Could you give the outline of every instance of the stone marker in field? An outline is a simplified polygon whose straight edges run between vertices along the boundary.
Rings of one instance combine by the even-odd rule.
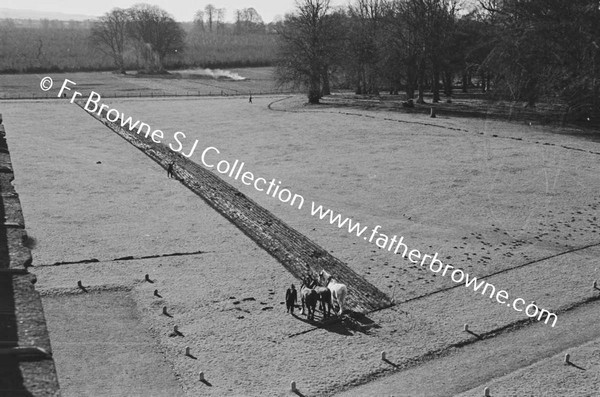
[[[87,293],[88,291],[83,285],[81,280],[80,279],[77,283],[78,288]]]

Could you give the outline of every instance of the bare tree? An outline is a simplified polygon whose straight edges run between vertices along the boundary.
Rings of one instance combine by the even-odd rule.
[[[235,15],[235,26],[234,30],[235,34],[255,33],[264,32],[265,30],[265,26],[262,18],[254,8],[247,8],[240,10],[236,10]]]
[[[449,44],[453,36],[455,18],[456,2],[452,0],[399,0],[394,3],[394,10],[397,26],[396,30],[403,37],[399,46],[404,47],[404,58],[406,63],[407,95],[410,99],[414,93],[415,84],[418,91],[417,103],[424,103],[424,94],[429,74],[432,85],[433,101],[438,103],[440,94],[440,82],[441,74],[447,64],[447,60]],[[445,76],[446,79],[451,79],[451,76]]]
[[[238,9],[234,11],[235,17],[235,21],[234,34],[238,34],[242,33],[242,30],[244,22],[243,10]]]
[[[211,33],[213,30],[213,23],[217,17],[217,10],[215,6],[211,4],[207,4],[209,5],[206,5],[204,11],[206,16],[206,20],[208,25],[208,29]]]
[[[125,74],[124,53],[124,48],[126,40],[126,28],[129,21],[129,17],[127,11],[119,8],[115,8],[101,17],[94,24],[91,31],[91,41],[98,49],[113,59],[115,66],[120,73]]]
[[[223,30],[225,26],[225,22],[224,21],[226,12],[226,8],[220,8],[216,10],[216,27],[218,32]]]
[[[152,6],[147,4],[139,4],[127,10],[131,20],[128,26],[128,33],[138,44],[138,46],[146,62],[148,71],[153,72],[160,72],[164,71],[164,62],[167,55],[177,53],[183,49],[185,32],[173,18],[165,11],[156,6]]]
[[[195,14],[193,24],[194,22],[194,28],[195,28],[199,31],[205,31],[204,20],[204,13],[202,10],[198,10]]]
[[[351,35],[349,51],[352,55],[351,64],[353,69],[354,81],[357,94],[379,94],[379,82],[381,74],[382,47],[381,43],[383,36],[383,20],[386,3],[384,0],[356,0],[349,6],[350,26],[350,33]]]
[[[325,35],[325,28],[324,24],[325,16],[329,11],[329,0],[297,0],[295,13],[286,15],[284,22],[278,26],[277,30],[281,41],[279,51],[280,60],[276,71],[278,80],[281,84],[290,82],[296,85],[302,85],[308,88],[308,102],[318,104],[321,97],[321,74],[326,62],[323,42]]]
[[[318,103],[323,94],[328,91],[330,69],[335,63],[336,55],[342,46],[340,42],[343,29],[341,19],[330,13],[329,0],[297,0],[295,13],[286,15],[285,20],[276,27],[280,37],[279,60],[276,71],[278,80],[281,84],[286,83],[292,83],[297,86],[305,86],[308,90],[308,99],[310,103]]]

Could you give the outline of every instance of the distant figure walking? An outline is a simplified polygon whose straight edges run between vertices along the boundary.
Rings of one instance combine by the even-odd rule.
[[[252,95],[250,95],[249,99],[249,103],[252,103]]]
[[[174,167],[174,163],[175,162],[171,161],[168,166],[167,173],[168,171],[168,177],[171,178],[174,176],[173,171]]]
[[[293,314],[294,307],[297,302],[297,292],[295,288],[294,284],[291,284],[291,287],[287,289],[286,294],[286,301],[287,313],[289,313]]]

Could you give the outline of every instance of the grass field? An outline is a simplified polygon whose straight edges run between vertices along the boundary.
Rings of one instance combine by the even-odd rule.
[[[125,76],[109,72],[83,72],[61,73],[21,74],[0,74],[0,99],[17,99],[56,98],[65,79],[72,81],[77,85],[67,83],[73,91],[77,90],[87,96],[92,90],[98,92],[105,97],[195,96],[220,95],[245,95],[263,93],[288,92],[291,87],[276,85],[272,74],[274,68],[268,67],[261,68],[235,68],[226,70],[245,78],[242,80],[233,80],[195,77],[190,70],[186,72],[171,71],[172,75],[145,77],[137,76],[132,72]],[[54,85],[50,91],[41,91],[40,86],[40,80],[47,75],[53,79]],[[73,93],[66,91],[69,97]]]
[[[298,210],[227,177],[226,181],[342,260],[398,302],[394,307],[371,314],[361,324],[349,318],[337,325],[319,328],[286,314],[282,302],[286,286],[294,281],[283,267],[193,194],[166,176],[164,170],[68,101],[5,101],[0,103],[28,232],[35,238],[34,263],[49,319],[61,384],[65,396],[79,395],[82,378],[96,392],[112,381],[111,371],[77,372],[72,362],[100,365],[107,343],[79,350],[57,319],[86,315],[87,322],[114,327],[121,321],[89,313],[95,293],[102,297],[101,308],[112,302],[121,311],[134,310],[144,341],[173,371],[141,372],[189,395],[291,395],[288,382],[295,380],[302,395],[329,395],[367,383],[370,395],[384,395],[388,387],[366,382],[379,378],[390,380],[394,395],[405,395],[396,380],[411,371],[419,380],[435,374],[435,363],[458,367],[461,351],[490,351],[487,364],[498,367],[473,380],[477,365],[466,366],[460,375],[438,374],[452,394],[476,395],[491,381],[508,395],[579,395],[598,388],[598,377],[578,375],[579,388],[567,389],[572,377],[560,362],[533,348],[528,360],[512,360],[505,366],[493,356],[514,358],[521,354],[518,341],[551,346],[557,356],[573,348],[585,368],[597,365],[597,333],[590,331],[581,339],[567,334],[594,327],[578,324],[588,318],[578,310],[597,308],[591,283],[598,278],[598,159],[600,145],[576,130],[494,121],[363,110],[303,106],[304,97],[260,96],[250,105],[245,97],[106,100],[111,106],[170,135],[179,130],[200,141],[193,160],[199,162],[202,149],[212,145],[221,151],[220,159],[245,161],[247,169],[268,179],[275,178],[295,193],[371,227],[381,224],[381,233],[402,235],[408,247],[439,256],[443,261],[489,281],[511,294],[559,313],[556,334],[545,324],[504,328],[527,317],[467,289],[310,215],[310,206]],[[75,309],[82,294],[75,285],[79,279],[92,291],[84,309]],[[135,383],[128,390],[124,384],[107,395],[136,395]],[[174,253],[188,254],[135,260],[113,260],[129,256],[154,256]],[[71,313],[59,313],[60,298],[74,303]],[[475,333],[489,335],[483,342],[462,330],[466,322]],[[533,388],[529,368],[544,378]],[[57,262],[93,259],[100,262],[53,265]],[[380,361],[381,350],[385,350],[393,365]],[[178,325],[184,336],[172,336],[173,325]],[[205,372],[207,383],[198,380],[200,370]],[[172,318],[160,314],[166,304]],[[194,359],[182,354],[189,345]],[[146,272],[155,282],[143,282]],[[122,355],[129,362],[136,352]]]

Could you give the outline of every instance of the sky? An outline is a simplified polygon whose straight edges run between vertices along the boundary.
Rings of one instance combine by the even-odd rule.
[[[177,21],[192,21],[196,11],[203,8],[208,4],[213,4],[216,8],[226,8],[226,21],[234,21],[234,10],[252,7],[258,12],[266,23],[270,22],[277,16],[282,16],[294,9],[295,0],[208,0],[204,2],[199,2],[192,0],[150,0],[146,1],[134,0],[108,0],[96,1],[74,0],[49,0],[45,1],[35,0],[0,0],[0,8],[41,11],[96,16],[100,16],[116,7],[127,8],[135,4],[143,2],[156,5],[170,13]],[[344,5],[347,1],[342,0],[332,0],[331,5]]]

